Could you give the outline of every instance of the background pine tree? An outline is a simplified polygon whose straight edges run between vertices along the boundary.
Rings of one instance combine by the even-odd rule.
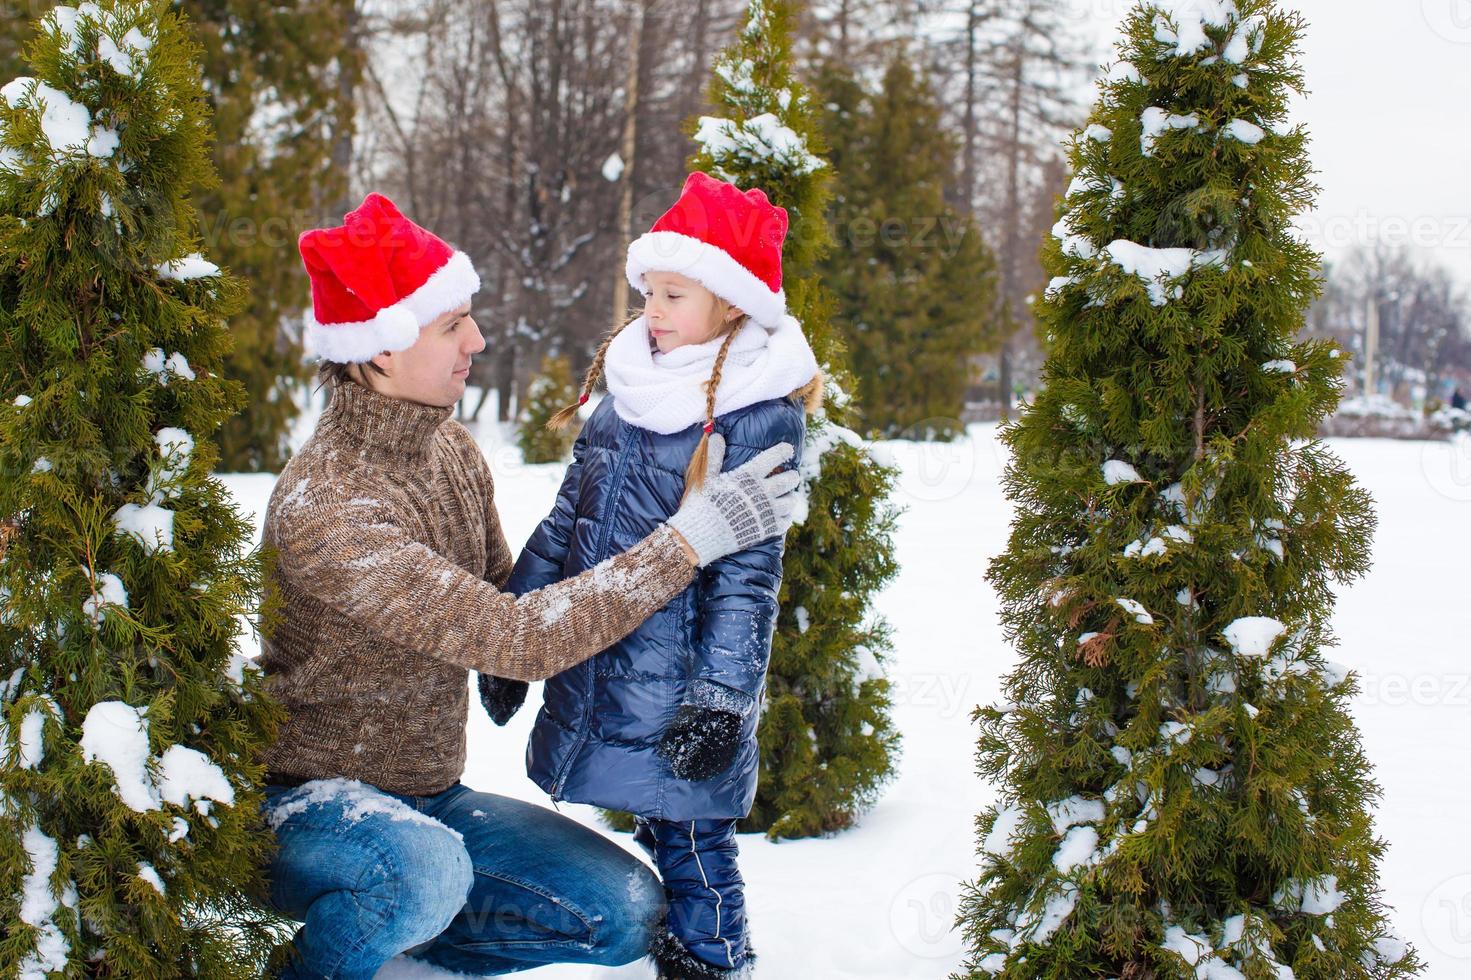
[[[224,374],[243,383],[249,397],[242,410],[228,418],[218,434],[223,472],[279,472],[290,455],[290,428],[298,413],[297,396],[305,391],[312,371],[303,365],[301,314],[310,301],[309,286],[296,244],[300,231],[336,222],[356,203],[348,201],[350,177],[340,147],[352,137],[361,55],[351,36],[356,21],[355,0],[314,0],[285,4],[270,0],[189,0],[182,5],[203,47],[202,62],[216,135],[213,158],[220,182],[196,200],[208,243],[222,262],[249,284],[247,305],[229,324],[236,343],[225,359]]]
[[[1392,934],[1379,899],[1371,807],[1378,794],[1346,706],[1356,681],[1321,652],[1332,644],[1330,580],[1346,581],[1366,571],[1375,519],[1368,496],[1313,434],[1340,397],[1342,352],[1329,341],[1294,341],[1316,288],[1317,256],[1292,233],[1290,222],[1313,198],[1304,130],[1283,127],[1290,95],[1303,90],[1297,56],[1304,23],[1266,0],[1216,4],[1135,7],[1088,127],[1071,142],[1074,179],[1042,256],[1054,278],[1037,310],[1051,343],[1041,394],[1002,435],[1013,454],[1004,483],[1017,508],[1008,550],[990,565],[1008,638],[1017,644],[1021,662],[1005,681],[1008,703],[980,710],[979,772],[1001,783],[1001,800],[980,817],[982,874],[965,893],[959,920],[971,945],[967,976],[1384,978],[1414,974],[1416,954]]]
[[[809,419],[803,464],[805,505],[787,539],[785,570],[759,737],[762,765],[753,812],[739,825],[741,831],[765,831],[771,838],[812,836],[846,828],[874,799],[891,774],[900,738],[889,720],[890,695],[881,664],[890,647],[888,624],[871,610],[876,593],[896,572],[891,536],[897,514],[887,501],[897,472],[876,460],[866,443],[852,432],[851,382],[841,342],[829,322],[833,303],[821,284],[817,266],[832,240],[825,220],[831,175],[824,159],[814,108],[805,89],[793,76],[790,49],[794,3],[789,0],[751,0],[743,30],[716,61],[709,102],[723,115],[698,119],[692,129],[702,148],[689,165],[745,188],[758,187],[788,212],[789,230],[783,252],[783,284],[790,312],[800,321],[826,376],[828,396],[824,411]]]
[[[891,60],[878,91],[870,95],[840,66],[830,63],[819,73],[816,86],[829,158],[837,172],[831,219],[841,247],[830,252],[820,266],[823,281],[835,296],[834,325],[847,340],[857,384],[856,403],[865,428],[887,438],[950,439],[965,432],[960,420],[974,356],[999,344],[994,263],[972,219],[953,210],[944,199],[954,179],[955,139],[946,130],[935,94],[902,54]]]
[[[254,977],[289,923],[264,910],[262,875],[272,842],[260,819],[258,751],[274,736],[283,715],[233,642],[263,583],[261,560],[248,546],[253,532],[224,487],[209,475],[219,460],[211,435],[245,400],[241,385],[220,375],[231,341],[224,320],[242,306],[241,285],[197,254],[196,217],[186,192],[209,177],[207,120],[195,48],[167,2],[105,3],[52,9],[30,51],[31,73],[0,88],[0,449],[0,513],[9,529],[0,568],[0,704],[5,719],[0,778],[0,915],[8,925],[0,945],[0,973],[128,977]]]
[[[564,429],[554,431],[546,428],[547,421],[562,408],[576,401],[579,395],[579,388],[574,384],[569,361],[565,356],[547,356],[542,361],[540,373],[528,387],[526,403],[522,410],[518,430],[518,442],[525,462],[533,464],[560,462],[567,459],[580,427],[580,422],[576,419]]]
[[[218,432],[221,471],[279,472],[289,455],[289,429],[298,412],[295,396],[305,389],[310,372],[302,365],[300,312],[309,300],[309,287],[295,244],[299,232],[338,219],[347,208],[348,176],[339,151],[344,139],[351,139],[361,56],[352,39],[355,0],[312,0],[284,5],[268,0],[185,0],[180,5],[192,36],[202,45],[200,61],[216,139],[212,145],[213,166],[220,179],[194,197],[207,248],[219,261],[248,282],[247,304],[230,322],[235,344],[225,357],[224,376],[243,382],[249,398]],[[32,34],[30,17],[44,15],[52,0],[33,0],[18,7],[25,15],[0,19],[0,81],[22,74],[21,43]]]

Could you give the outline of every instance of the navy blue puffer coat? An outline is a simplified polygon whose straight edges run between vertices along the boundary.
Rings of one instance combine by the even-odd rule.
[[[756,734],[778,604],[784,543],[779,537],[701,568],[692,584],[622,640],[588,660],[545,681],[545,695],[527,749],[527,774],[554,799],[587,803],[666,820],[745,817],[753,806],[759,762]],[[633,426],[616,413],[611,395],[600,401],[578,437],[552,513],[534,530],[505,588],[518,595],[577,574],[637,543],[677,510],[685,485],[684,472],[701,436],[701,423],[666,436]],[[736,710],[741,716],[740,746],[733,766],[711,779],[696,782],[677,778],[655,750],[666,727],[685,701]],[[728,444],[722,470],[735,468],[776,443],[792,442],[798,453],[783,469],[798,466],[805,430],[805,409],[796,397],[767,400],[715,418],[715,429]]]

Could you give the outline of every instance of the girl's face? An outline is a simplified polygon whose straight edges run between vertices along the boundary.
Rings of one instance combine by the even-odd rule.
[[[644,311],[651,334],[660,352],[668,352],[685,345],[704,343],[718,336],[743,314],[740,310],[723,302],[704,286],[680,274],[652,270],[644,275]]]

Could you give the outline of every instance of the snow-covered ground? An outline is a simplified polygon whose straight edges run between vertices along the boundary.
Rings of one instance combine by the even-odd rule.
[[[975,425],[955,444],[885,443],[903,471],[897,502],[906,507],[896,540],[901,571],[878,603],[895,628],[895,655],[887,670],[895,689],[894,719],[905,736],[898,777],[857,827],[834,838],[773,843],[756,834],[739,838],[751,928],[764,976],[772,978],[940,978],[959,965],[964,951],[952,926],[959,882],[974,875],[973,820],[994,792],[974,774],[972,707],[995,700],[1013,658],[997,626],[997,599],[982,577],[988,560],[1005,547],[1011,509],[999,487],[1005,452],[992,425]],[[1384,793],[1376,829],[1389,845],[1380,873],[1398,930],[1419,948],[1432,979],[1471,976],[1471,783],[1458,763],[1471,744],[1471,473],[1471,439],[1456,444],[1386,440],[1332,440],[1330,444],[1375,498],[1380,519],[1373,572],[1342,592],[1334,623],[1342,644],[1331,656],[1359,672],[1363,689],[1353,708]],[[476,433],[495,474],[498,506],[513,548],[518,549],[553,501],[561,467],[523,465],[508,432],[488,421]],[[523,749],[540,696],[534,684],[526,706],[503,730],[472,709],[467,785],[551,805],[523,773]],[[548,980],[609,980],[652,976],[642,963],[617,968],[556,965],[524,974]],[[244,510],[259,520],[274,481],[270,475],[222,475]],[[563,812],[603,831],[643,858],[628,836],[603,829],[590,807],[563,805]],[[433,972],[395,961],[378,978],[429,977]],[[297,429],[304,438],[314,422],[308,415]]]

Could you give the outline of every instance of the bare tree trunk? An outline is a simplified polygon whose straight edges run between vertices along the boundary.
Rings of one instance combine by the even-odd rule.
[[[359,28],[361,15],[356,2],[351,2],[344,11],[344,24],[346,35],[338,73],[338,106],[354,106],[355,84],[358,74],[356,66],[363,60],[361,32]],[[335,173],[342,175],[343,181],[342,196],[331,209],[330,216],[344,215],[354,207],[352,183],[350,178],[353,158],[354,112],[339,113],[330,160]]]
[[[851,0],[841,0],[838,16],[838,25],[839,29],[837,54],[837,58],[840,64],[848,64],[850,60],[849,26],[851,5]]]
[[[1020,175],[1022,148],[1021,119],[1024,67],[1022,42],[1018,41],[1013,51],[1011,82],[1010,122],[1007,144],[1007,195],[1005,209],[1005,247],[1002,261],[1003,295],[1009,311],[1019,307],[1019,297],[1015,296],[1021,215],[1020,190]],[[1002,327],[1007,331],[1000,348],[998,371],[1002,421],[1010,418],[1012,381],[1009,345],[1015,322],[1009,324]]]
[[[620,176],[622,183],[620,194],[616,232],[618,242],[626,247],[629,239],[635,175],[637,119],[639,103],[639,82],[643,41],[651,0],[640,0],[625,86],[625,119],[622,133],[621,150],[623,166]],[[629,306],[628,283],[622,269],[615,264],[613,273],[614,283],[611,325],[621,322]]]
[[[963,110],[961,186],[962,201],[966,213],[970,213],[975,207],[976,156],[977,144],[977,48],[980,17],[978,3],[973,0],[968,4],[966,37],[964,106]]]
[[[500,421],[507,422],[512,421],[511,404],[515,385],[516,371],[517,347],[512,342],[497,360],[497,386],[499,397],[498,414]]]

